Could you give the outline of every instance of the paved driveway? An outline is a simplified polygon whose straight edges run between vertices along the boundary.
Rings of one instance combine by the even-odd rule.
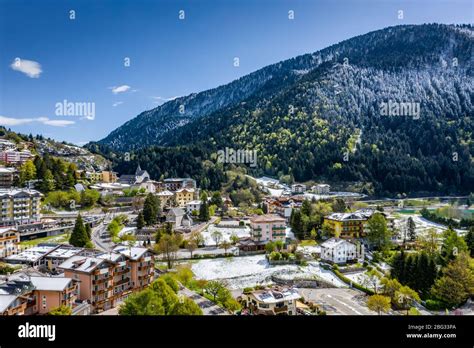
[[[365,304],[366,296],[360,292],[352,289],[344,288],[327,288],[323,289],[298,289],[299,293],[307,300],[311,301],[321,306],[326,311],[328,315],[377,315],[377,313],[369,310]]]

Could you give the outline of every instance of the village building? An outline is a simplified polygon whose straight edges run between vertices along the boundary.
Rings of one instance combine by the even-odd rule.
[[[8,256],[16,254],[19,252],[20,234],[17,229],[10,227],[0,228],[0,258],[8,257]]]
[[[256,290],[241,295],[243,306],[249,310],[250,314],[257,315],[297,315],[297,301],[301,296],[295,288],[281,287],[274,287],[270,289]]]
[[[330,238],[330,239],[321,244],[320,247],[321,252],[320,253],[321,260],[332,263],[339,264],[343,264],[347,263],[356,262],[363,259],[364,255],[364,246],[358,242],[354,242],[354,243],[344,239],[334,238]]]
[[[12,187],[14,183],[15,177],[16,176],[18,172],[15,168],[7,167],[0,167],[0,188],[4,188],[8,189]]]
[[[293,184],[291,187],[291,192],[294,194],[302,194],[306,192],[306,185],[302,184]]]

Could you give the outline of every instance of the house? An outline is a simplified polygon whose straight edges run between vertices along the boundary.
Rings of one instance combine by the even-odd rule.
[[[115,183],[117,180],[117,176],[115,172],[111,171],[101,171],[99,172],[86,172],[86,178],[93,182],[94,182]]]
[[[196,211],[198,213],[199,213],[202,202],[199,200],[193,200],[193,201],[186,203],[186,210],[187,214],[191,214],[192,216],[193,211]]]
[[[40,221],[40,200],[43,195],[38,191],[30,189],[20,189],[16,188],[14,189],[0,189],[0,226],[12,226],[18,224],[23,224],[36,223]]]
[[[17,176],[17,171],[15,168],[7,167],[0,167],[0,188],[11,188],[13,185],[16,174]]]
[[[265,242],[281,240],[281,241],[285,241],[286,237],[286,222],[285,218],[272,214],[266,214],[253,217],[250,220],[251,236],[254,241],[261,241]]]
[[[301,194],[305,193],[306,189],[306,185],[302,184],[293,184],[291,187],[291,192],[295,194]]]
[[[242,294],[242,304],[254,315],[297,315],[296,306],[296,302],[301,296],[296,289],[288,287],[274,287],[268,289],[258,290],[250,291],[252,292]]]
[[[20,234],[17,229],[10,227],[5,228],[0,228],[0,258],[7,257],[14,254],[17,254],[19,250],[18,246],[20,242]]]
[[[173,204],[173,200],[174,194],[171,192],[167,190],[163,190],[165,191],[161,191],[156,194],[159,197],[162,209],[165,207],[172,206]]]
[[[318,184],[314,186],[313,185],[311,189],[313,193],[320,195],[328,195],[330,192],[330,185],[326,184]]]
[[[174,229],[186,228],[190,228],[192,225],[193,221],[190,215],[189,216],[183,208],[170,208],[166,215],[166,222],[168,222],[172,224]]]
[[[364,251],[364,246],[359,242],[354,243],[344,239],[336,238],[331,238],[320,245],[321,251],[320,256],[322,260],[327,262],[339,264],[343,264],[353,262],[357,262],[359,259],[363,259]]]

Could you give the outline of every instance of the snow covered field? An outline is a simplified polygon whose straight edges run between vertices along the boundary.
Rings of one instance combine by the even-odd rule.
[[[204,239],[205,246],[215,246],[215,242],[212,238],[212,234],[214,231],[218,231],[222,233],[223,239],[221,242],[225,240],[230,242],[230,236],[235,233],[239,238],[246,237],[250,236],[250,228],[246,226],[239,228],[226,228],[216,227],[215,225],[211,224],[206,230],[201,233]]]
[[[253,255],[255,256],[237,257],[222,259],[213,259],[201,260],[192,264],[191,268],[197,279],[216,280],[225,280],[229,289],[233,290],[258,285],[271,284],[271,275],[277,275],[282,278],[288,279],[301,278],[308,278],[318,277],[333,284],[336,287],[346,287],[347,285],[338,279],[332,272],[321,269],[318,262],[309,262],[307,266],[291,265],[283,265],[273,266],[269,265],[264,255]]]

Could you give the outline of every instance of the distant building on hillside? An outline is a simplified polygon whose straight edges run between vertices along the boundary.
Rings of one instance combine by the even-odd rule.
[[[40,212],[40,202],[42,195],[40,192],[30,189],[0,189],[0,226],[13,226],[19,224],[26,224],[39,222],[41,217]]]
[[[30,151],[29,150],[25,150],[19,151],[12,149],[8,149],[6,150],[0,151],[0,161],[2,161],[9,164],[15,164],[19,165],[24,163],[28,160],[33,158],[34,157]]]
[[[17,170],[15,168],[5,167],[0,167],[0,188],[10,188],[12,187],[14,182],[15,176],[17,174]]]
[[[119,183],[123,184],[127,184],[133,186],[137,186],[141,184],[143,182],[147,180],[150,180],[150,176],[146,170],[142,170],[140,166],[138,164],[135,174],[129,175],[121,175],[119,179]]]
[[[320,195],[328,195],[330,192],[330,185],[326,184],[319,184],[312,186],[312,188],[311,189],[313,193]]]
[[[291,192],[294,194],[302,194],[306,192],[306,185],[302,184],[293,184],[291,187]]]

